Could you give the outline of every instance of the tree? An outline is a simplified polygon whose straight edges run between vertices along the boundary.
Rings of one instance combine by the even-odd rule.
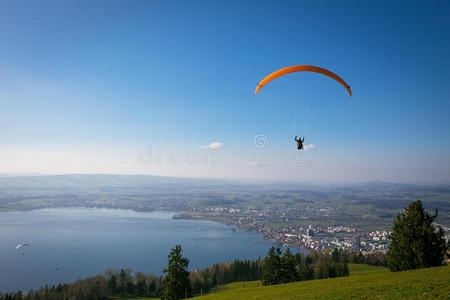
[[[262,280],[264,285],[268,285],[277,284],[281,283],[280,269],[281,263],[281,252],[280,248],[271,247],[266,258],[264,259],[263,266],[263,273]]]
[[[155,281],[150,279],[150,281],[148,285],[148,291],[146,296],[154,296],[152,295],[156,294],[156,285]]]
[[[359,252],[358,256],[357,257],[356,263],[363,264],[365,261],[364,254],[363,256],[362,252]]]
[[[329,278],[333,278],[337,276],[339,276],[337,275],[341,272],[339,272],[339,264],[332,264],[334,265],[329,265],[328,268],[328,276]]]
[[[396,217],[394,221],[392,233],[389,238],[391,242],[390,248],[388,254],[388,265],[391,271],[401,271],[438,266],[442,265],[446,250],[446,243],[442,228],[437,228],[432,224],[437,217],[437,210],[434,216],[425,211],[420,200],[418,200],[409,204],[405,211],[399,213]]]
[[[121,297],[125,296],[126,290],[127,280],[127,276],[126,272],[122,269],[121,269],[119,277],[120,279],[120,283],[119,292]]]
[[[126,285],[126,294],[129,295],[134,295],[135,293],[135,286],[133,282],[132,281],[128,281]]]
[[[108,282],[108,287],[110,294],[114,296],[116,294],[117,286],[116,278],[113,274]]]
[[[347,263],[345,263],[347,262],[343,263],[342,268],[342,272],[340,276],[349,276],[350,272],[349,274],[349,268]]]
[[[144,278],[137,280],[136,289],[137,295],[143,297],[143,296],[147,296],[148,292],[147,286],[145,278]]]
[[[332,253],[332,260],[334,264],[335,262],[335,264],[339,262],[340,258],[340,252],[338,248],[334,248],[333,252]]]
[[[165,277],[163,282],[162,299],[172,300],[185,298],[190,297],[192,293],[190,285],[189,275],[189,271],[187,270],[189,263],[189,259],[182,257],[182,249],[180,245],[176,245],[174,249],[173,247],[168,257],[168,265],[167,269],[164,269],[164,273],[167,273],[166,277]]]
[[[281,257],[281,270],[280,274],[282,282],[285,283],[293,282],[297,280],[298,276],[296,268],[296,261],[289,248],[287,248],[284,253]]]

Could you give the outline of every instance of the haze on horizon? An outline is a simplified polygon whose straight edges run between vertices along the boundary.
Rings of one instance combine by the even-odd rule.
[[[379,180],[402,182],[450,182],[450,56],[450,3],[443,1],[320,2],[276,1],[250,2],[188,1],[137,1],[132,3],[123,1],[5,1],[0,4],[0,143],[0,173],[26,173],[65,174],[69,173],[138,174],[210,178],[253,179],[312,182],[349,182]],[[293,74],[269,83],[256,97],[253,90],[263,77],[279,68],[299,64],[319,65],[337,73],[351,85],[353,97],[349,98],[345,90],[333,81],[317,74]],[[295,151],[295,134],[306,136],[307,151]]]

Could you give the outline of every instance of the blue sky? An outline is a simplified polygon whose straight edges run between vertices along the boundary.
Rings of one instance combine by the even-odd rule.
[[[449,1],[25,1],[1,1],[0,9],[0,172],[85,173],[135,173],[201,177],[262,178],[272,180],[329,181],[387,180],[395,181],[450,182],[450,17]],[[301,155],[308,165],[263,165],[253,159],[233,161],[233,167],[150,166],[135,159],[148,145],[166,152],[190,151],[200,155],[208,155],[204,146],[214,142],[224,144],[219,150],[224,155],[235,149],[252,149],[256,134],[267,136],[268,145],[265,149],[281,151],[282,155],[292,155],[295,133],[306,135],[306,143],[315,147]],[[338,74],[352,86],[353,97],[349,98],[344,88],[328,78],[312,73],[292,74],[271,82],[255,97],[254,88],[263,77],[279,68],[298,64],[306,64],[322,66]]]

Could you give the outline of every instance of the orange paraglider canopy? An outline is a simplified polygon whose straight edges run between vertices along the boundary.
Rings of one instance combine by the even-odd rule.
[[[263,79],[258,85],[255,91],[256,95],[260,89],[266,84],[272,80],[279,77],[289,73],[304,71],[307,71],[319,73],[325,75],[334,79],[344,86],[348,92],[351,97],[352,93],[350,87],[344,80],[337,75],[323,68],[315,66],[305,65],[298,65],[296,66],[292,66],[283,68],[272,73]]]

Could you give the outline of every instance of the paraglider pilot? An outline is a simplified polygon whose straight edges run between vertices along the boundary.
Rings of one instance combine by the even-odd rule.
[[[297,138],[297,136],[295,136],[295,140],[297,143],[297,149],[299,150],[303,150],[304,135],[303,138]]]

